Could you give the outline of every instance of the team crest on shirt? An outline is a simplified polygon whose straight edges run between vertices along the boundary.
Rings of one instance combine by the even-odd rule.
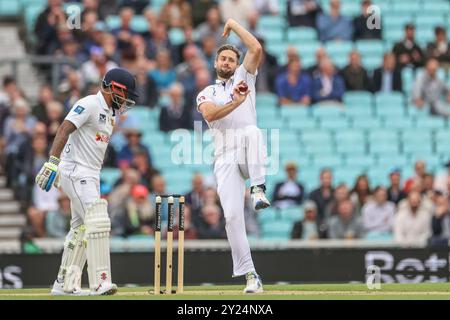
[[[80,114],[85,110],[85,108],[79,105],[74,109],[74,111],[75,113]]]
[[[111,126],[114,126],[115,124],[115,119],[112,117],[109,118]]]
[[[99,123],[106,123],[106,115],[104,114],[99,114]]]
[[[105,143],[109,143],[110,139],[110,137],[101,133],[97,132],[96,135],[95,139],[96,141],[100,141]]]

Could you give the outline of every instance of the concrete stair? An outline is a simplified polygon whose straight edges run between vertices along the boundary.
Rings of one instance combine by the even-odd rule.
[[[0,241],[6,240],[17,239],[19,238],[23,227],[26,225],[26,219],[25,215],[20,212],[21,208],[19,202],[14,200],[14,196],[12,190],[6,188],[6,180],[4,176],[0,176]]]

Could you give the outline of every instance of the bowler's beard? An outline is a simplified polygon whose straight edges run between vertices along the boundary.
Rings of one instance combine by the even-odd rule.
[[[217,73],[220,78],[228,80],[234,73],[234,71],[233,70],[227,71],[220,69],[216,69]]]

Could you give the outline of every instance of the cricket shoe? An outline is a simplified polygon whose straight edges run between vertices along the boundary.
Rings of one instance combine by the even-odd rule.
[[[91,291],[87,290],[83,290],[80,288],[75,288],[70,292],[65,292],[63,288],[65,283],[61,282],[61,283],[56,280],[55,281],[51,291],[51,295],[56,296],[89,296]]]
[[[251,197],[254,209],[257,210],[263,209],[269,207],[270,203],[265,194],[265,186],[263,185],[259,185],[257,186],[253,186],[251,189]]]
[[[114,295],[118,290],[117,285],[113,283],[107,282],[103,282],[94,290],[92,290],[90,295],[94,296],[107,295]]]
[[[246,275],[247,284],[246,287],[243,292],[246,293],[261,293],[263,292],[263,288],[261,279],[259,276],[256,272],[248,272]]]

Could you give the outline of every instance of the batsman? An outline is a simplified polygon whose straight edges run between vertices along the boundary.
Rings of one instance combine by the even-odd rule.
[[[50,153],[49,158],[36,177],[36,183],[41,189],[48,191],[53,187],[60,188],[69,196],[71,203],[71,215],[70,230],[66,236],[61,264],[51,292],[52,295],[109,295],[117,293],[117,286],[112,282],[111,273],[109,241],[111,226],[110,220],[107,210],[107,201],[100,198],[100,172],[108,144],[113,131],[116,112],[122,114],[134,105],[137,96],[135,92],[136,84],[135,79],[127,70],[120,68],[114,68],[107,72],[101,82],[100,89],[97,94],[87,96],[76,102],[57,131]],[[81,290],[81,278],[86,259],[90,290]]]

